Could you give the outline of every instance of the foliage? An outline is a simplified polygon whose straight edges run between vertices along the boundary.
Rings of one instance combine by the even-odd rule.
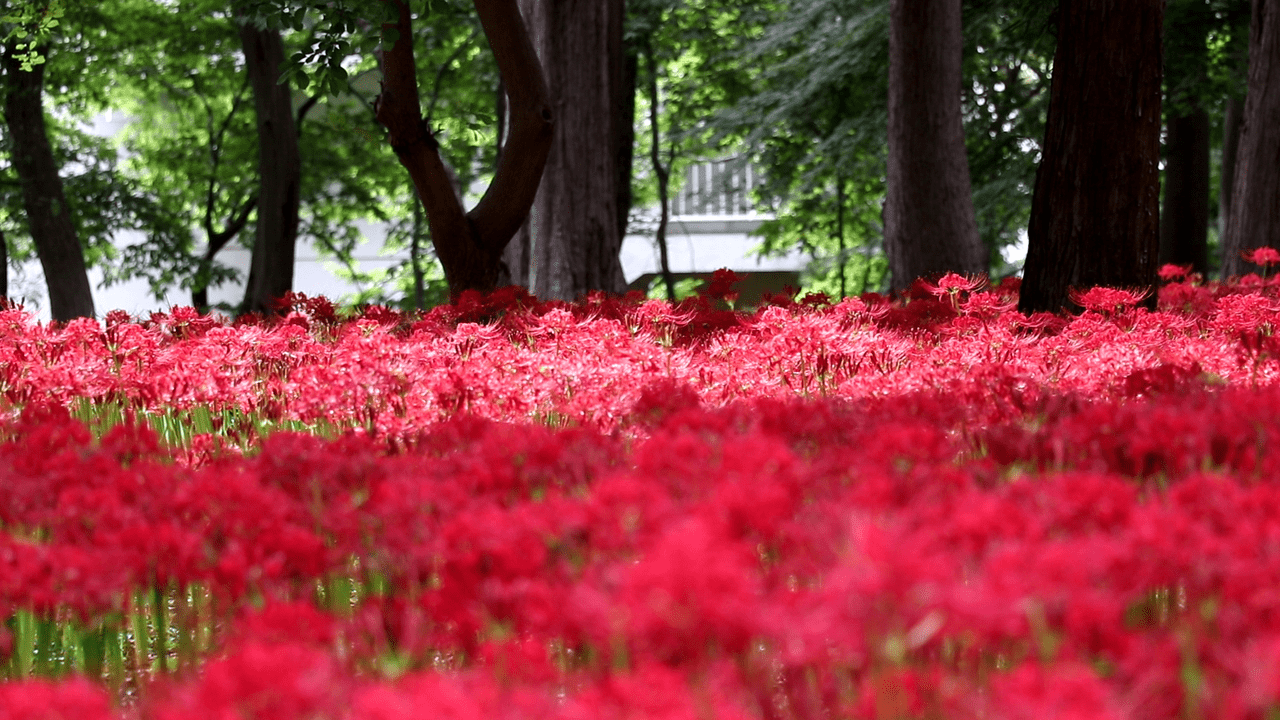
[[[717,113],[711,124],[719,138],[739,137],[745,158],[756,164],[766,177],[757,191],[761,204],[774,210],[778,219],[762,227],[762,253],[785,253],[799,247],[814,254],[816,262],[809,275],[834,279],[823,290],[838,288],[839,267],[845,266],[846,292],[862,290],[855,278],[881,277],[878,271],[867,272],[883,263],[880,211],[883,194],[887,116],[888,0],[793,0],[776,6],[756,37],[729,50],[720,62],[761,69],[752,79],[751,89]],[[976,1],[966,3],[963,108],[979,232],[992,253],[993,269],[1004,275],[1001,249],[1018,241],[1018,231],[1026,225],[1048,94],[1048,68],[1054,52],[1046,8],[1040,3],[1002,4]]]

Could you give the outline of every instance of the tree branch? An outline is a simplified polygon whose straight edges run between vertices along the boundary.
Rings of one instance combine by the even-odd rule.
[[[552,143],[553,118],[542,68],[515,0],[473,0],[508,95],[510,119],[509,137],[495,171],[495,176],[484,196],[468,215],[480,242],[488,252],[499,254],[524,221],[536,195]]]

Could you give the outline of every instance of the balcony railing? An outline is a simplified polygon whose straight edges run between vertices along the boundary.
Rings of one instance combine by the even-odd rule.
[[[751,189],[759,182],[752,167],[734,160],[719,160],[700,163],[687,168],[684,184],[672,199],[670,212],[673,217],[697,216],[742,217],[756,217],[760,214],[752,207]]]

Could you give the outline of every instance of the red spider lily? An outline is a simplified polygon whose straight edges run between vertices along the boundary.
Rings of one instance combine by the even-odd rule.
[[[276,320],[176,333],[200,320],[178,311],[139,325],[124,318],[51,327],[0,312],[0,383],[24,408],[0,408],[0,616],[10,649],[0,674],[110,665],[109,637],[124,656],[102,671],[114,688],[80,696],[72,684],[0,683],[0,713],[41,704],[94,718],[256,715],[359,718],[423,714],[474,717],[836,717],[900,713],[930,716],[1112,715],[1258,717],[1275,702],[1276,520],[1280,515],[1280,392],[1271,344],[1277,313],[1270,285],[1202,284],[1193,296],[1165,287],[1160,312],[1121,313],[1141,297],[1082,293],[1086,314],[1020,317],[1004,284],[950,307],[933,295],[894,305],[882,297],[766,308],[750,315],[716,311],[703,299],[672,307],[596,296],[587,303],[506,306],[490,321],[437,311],[426,317]],[[203,419],[202,437],[231,438],[243,411],[291,422],[332,422],[328,436],[254,431],[237,449],[185,465],[146,423],[195,406],[237,410]],[[118,421],[85,427],[60,405],[85,401],[119,411]],[[200,672],[167,674],[150,656],[163,636],[163,654],[199,662]],[[135,698],[124,712],[103,703],[119,684]],[[1201,691],[1184,693],[1193,670]]]
[[[1184,266],[1180,266],[1172,264],[1164,264],[1159,269],[1157,274],[1160,279],[1166,281],[1181,280],[1187,277],[1192,271],[1192,266],[1188,265]]]
[[[1097,287],[1082,291],[1075,289],[1071,289],[1068,294],[1071,301],[1089,311],[1103,313],[1112,313],[1132,307],[1144,301],[1151,294],[1151,290],[1131,290],[1116,288]]]
[[[727,269],[723,268],[714,272],[711,280],[700,293],[703,297],[731,302],[737,299],[738,293],[732,290],[733,286],[742,280],[745,276]]]
[[[925,284],[928,291],[936,297],[954,296],[960,293],[974,292],[987,286],[988,278],[984,275],[967,276],[954,273],[946,273],[934,284]]]
[[[115,720],[120,716],[111,709],[108,693],[85,678],[75,678],[56,683],[43,679],[28,680],[20,682],[0,683],[0,720],[46,720],[50,718],[84,720]]]
[[[1265,267],[1269,267],[1273,265],[1280,264],[1280,251],[1272,247],[1263,246],[1250,250],[1242,251],[1242,258],[1248,262]]]

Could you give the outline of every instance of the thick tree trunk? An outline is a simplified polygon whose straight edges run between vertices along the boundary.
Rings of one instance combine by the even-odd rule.
[[[244,312],[272,312],[276,301],[292,289],[296,242],[299,219],[301,168],[290,86],[278,82],[284,58],[283,42],[277,30],[260,30],[248,23],[238,26],[247,68],[253,90],[258,129],[260,186],[257,207],[256,234],[246,292],[242,308]]]
[[[1249,82],[1239,147],[1237,152],[1234,185],[1224,247],[1223,276],[1237,275],[1255,269],[1239,255],[1244,251],[1263,246],[1280,248],[1280,0],[1253,0],[1249,52]]]
[[[1219,238],[1225,239],[1234,190],[1234,178],[1239,141],[1243,120],[1244,98],[1228,97],[1225,108],[1221,162],[1219,204]]]
[[[1210,137],[1210,120],[1207,111],[1196,107],[1188,115],[1168,116],[1164,197],[1160,222],[1160,264],[1191,265],[1196,273],[1208,274],[1207,236],[1209,215],[1210,170],[1209,163]]]
[[[630,120],[623,117],[625,63],[622,32],[625,9],[624,0],[524,0],[531,32],[545,68],[559,118],[548,163],[535,204],[535,223],[532,250],[536,295],[544,299],[575,299],[594,289],[621,294],[626,286],[619,256],[622,241],[619,210],[620,155],[618,145],[625,133],[617,125]]]
[[[987,270],[987,253],[978,235],[961,116],[961,69],[962,49],[960,0],[890,0],[889,125],[889,149],[886,199],[884,209],[885,239],[893,289],[900,292],[917,278],[949,272],[978,273]]]
[[[1159,239],[1159,149],[1161,122],[1162,30],[1164,0],[1063,0],[1059,7],[1059,28],[1046,133],[1032,204],[1028,252],[1019,307],[1024,312],[1060,310],[1069,307],[1069,289],[1097,286],[1151,288],[1155,285]]]
[[[527,216],[545,166],[554,126],[542,71],[515,0],[473,0],[504,83],[510,103],[510,133],[490,187],[472,211],[466,213],[434,139],[422,116],[417,84],[410,10],[406,0],[393,0],[399,9],[398,21],[385,24],[398,30],[399,38],[382,56],[383,88],[375,106],[376,117],[389,131],[390,144],[412,179],[427,216],[436,253],[441,262],[453,299],[465,290],[492,291],[498,282],[502,252]]]
[[[78,317],[94,317],[95,311],[82,248],[68,208],[58,167],[48,139],[42,103],[42,95],[45,64],[35,65],[31,71],[23,71],[13,56],[13,47],[6,47],[3,55],[6,84],[5,115],[13,147],[12,161],[18,176],[33,241],[43,269],[49,294],[52,319],[66,321]],[[48,47],[39,50],[47,56]]]

